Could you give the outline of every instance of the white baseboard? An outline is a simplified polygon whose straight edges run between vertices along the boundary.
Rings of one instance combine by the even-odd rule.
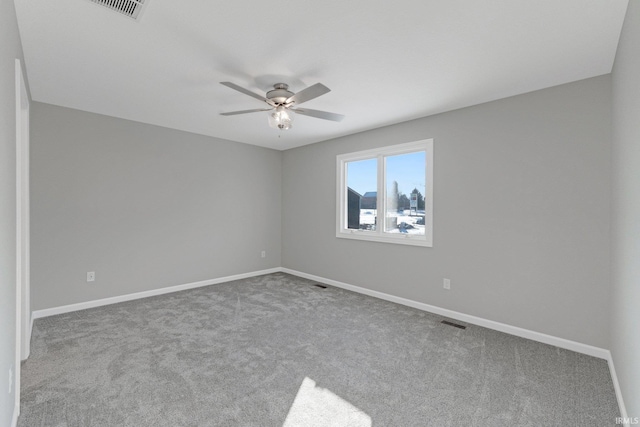
[[[569,340],[494,321],[435,306],[400,297],[321,277],[282,267],[281,271],[287,273],[344,289],[378,298],[414,308],[435,314],[491,329],[551,345],[602,359],[609,360],[609,351],[605,349]]]
[[[44,317],[133,300],[195,288],[278,272],[282,272],[305,278],[355,292],[400,304],[461,321],[536,341],[610,361],[611,366],[612,360],[609,350],[545,334],[439,307],[365,288],[314,275],[282,267],[274,268],[173,286],[135,293],[45,309],[33,311],[32,320]]]
[[[620,415],[623,419],[628,420],[628,416],[622,393],[616,372],[612,355],[610,351],[607,351],[608,355],[607,359],[611,377],[612,379],[615,392],[620,412]],[[630,423],[626,422],[628,423],[623,423],[624,427],[630,427]]]
[[[129,294],[113,297],[62,306],[33,311],[32,315],[32,319],[36,319],[81,310],[123,302],[154,296],[202,287],[261,275],[280,272],[282,268],[274,268],[229,276],[167,287]]]

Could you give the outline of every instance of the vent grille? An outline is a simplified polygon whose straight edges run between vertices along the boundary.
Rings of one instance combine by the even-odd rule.
[[[135,20],[139,20],[142,14],[145,4],[145,0],[89,0],[92,2],[101,5],[119,13],[129,17]]]
[[[462,325],[452,322],[446,320],[442,320],[441,323],[447,325],[455,327],[461,329],[466,329],[466,326]]]

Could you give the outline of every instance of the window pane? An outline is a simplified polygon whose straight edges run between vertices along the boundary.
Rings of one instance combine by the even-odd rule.
[[[352,229],[375,230],[376,226],[377,212],[377,158],[364,160],[347,162],[347,228]]]
[[[426,157],[425,151],[410,153],[385,157],[386,180],[385,184],[387,197],[384,232],[389,233],[402,233],[418,235],[425,235],[425,179]]]

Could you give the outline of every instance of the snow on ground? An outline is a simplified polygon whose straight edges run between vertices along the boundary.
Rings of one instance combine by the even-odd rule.
[[[388,233],[401,233],[421,235],[425,235],[424,215],[424,211],[419,211],[410,216],[410,210],[404,210],[402,213],[398,212],[388,212],[387,217],[396,218],[396,223],[399,227],[385,231]],[[360,214],[360,225],[368,229],[375,229],[377,210],[373,209],[361,209]],[[417,223],[422,221],[422,224]]]

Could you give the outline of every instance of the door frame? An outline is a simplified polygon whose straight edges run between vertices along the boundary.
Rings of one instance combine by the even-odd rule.
[[[27,359],[30,353],[31,324],[30,287],[30,210],[29,183],[30,103],[21,61],[16,58],[15,63],[16,109],[16,338],[15,373],[15,403],[18,414],[20,409],[20,362]]]

